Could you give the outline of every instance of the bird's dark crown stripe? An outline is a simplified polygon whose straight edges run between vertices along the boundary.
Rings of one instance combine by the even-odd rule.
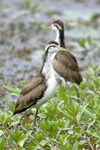
[[[47,58],[48,53],[48,49],[50,48],[48,48],[45,53],[45,55],[42,67],[41,68],[40,73],[42,73],[43,68]]]
[[[57,20],[55,21],[51,24],[56,25],[57,24],[58,25],[63,29],[64,28],[64,24],[61,20]]]
[[[55,44],[56,45],[60,45],[55,41],[52,40],[48,42],[47,45],[47,46],[50,45]]]

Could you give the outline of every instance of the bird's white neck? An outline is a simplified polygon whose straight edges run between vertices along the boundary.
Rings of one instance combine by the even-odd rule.
[[[52,55],[49,53],[48,52],[45,56],[44,61],[41,72],[42,72],[42,74],[46,77],[44,78],[49,79],[51,75],[52,75],[56,76],[54,74],[54,70],[52,64],[52,60],[54,57],[56,53],[52,54]]]
[[[57,29],[56,31],[56,37],[55,41],[60,44],[60,33]]]

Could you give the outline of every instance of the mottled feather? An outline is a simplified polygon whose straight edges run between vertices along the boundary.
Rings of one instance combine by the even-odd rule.
[[[19,97],[18,98],[16,103],[15,108],[14,114],[21,112],[24,110],[25,110],[29,107],[33,105],[31,104],[35,105],[37,102],[37,100],[41,99],[42,95],[43,97],[44,92],[46,89],[45,79],[43,75],[40,73],[38,73],[35,77],[28,81],[24,86]]]
[[[79,69],[77,61],[73,54],[72,54],[69,52],[63,52],[63,54],[61,50],[59,53],[58,51],[54,59],[53,60],[53,66],[56,72],[61,76],[67,80],[71,82],[76,82],[74,83],[80,84],[81,81],[82,83],[82,77],[79,71]]]

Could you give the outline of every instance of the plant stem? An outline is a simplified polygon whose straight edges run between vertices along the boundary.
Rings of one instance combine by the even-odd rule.
[[[77,119],[77,123],[79,127],[84,135],[87,141],[87,142],[91,148],[91,150],[95,150],[94,149],[92,145],[84,131],[80,124],[78,120]]]

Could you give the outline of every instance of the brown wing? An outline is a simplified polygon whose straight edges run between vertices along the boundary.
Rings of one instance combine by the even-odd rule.
[[[39,85],[44,81],[44,78],[40,73],[38,74],[33,78],[28,81],[24,86],[21,92],[22,95],[24,95],[31,91],[31,90],[35,88]]]
[[[75,71],[79,71],[79,69],[77,61],[74,55],[69,52],[60,51],[56,54],[55,59],[56,59],[67,68],[69,68],[71,70]]]
[[[46,86],[44,77],[39,73],[38,75],[37,75],[26,83],[23,88],[20,95],[17,100],[15,107],[15,109],[14,114],[19,113],[26,110],[28,108],[32,106],[33,105],[35,105],[37,100],[38,100],[39,98],[40,100],[43,95],[45,90],[46,90]]]
[[[82,82],[82,77],[80,73],[79,74],[79,69],[77,61],[75,57],[69,52],[65,52],[59,51],[61,52],[58,52],[53,60],[53,66],[55,70],[58,74],[66,79],[66,80],[80,84],[81,80]]]

